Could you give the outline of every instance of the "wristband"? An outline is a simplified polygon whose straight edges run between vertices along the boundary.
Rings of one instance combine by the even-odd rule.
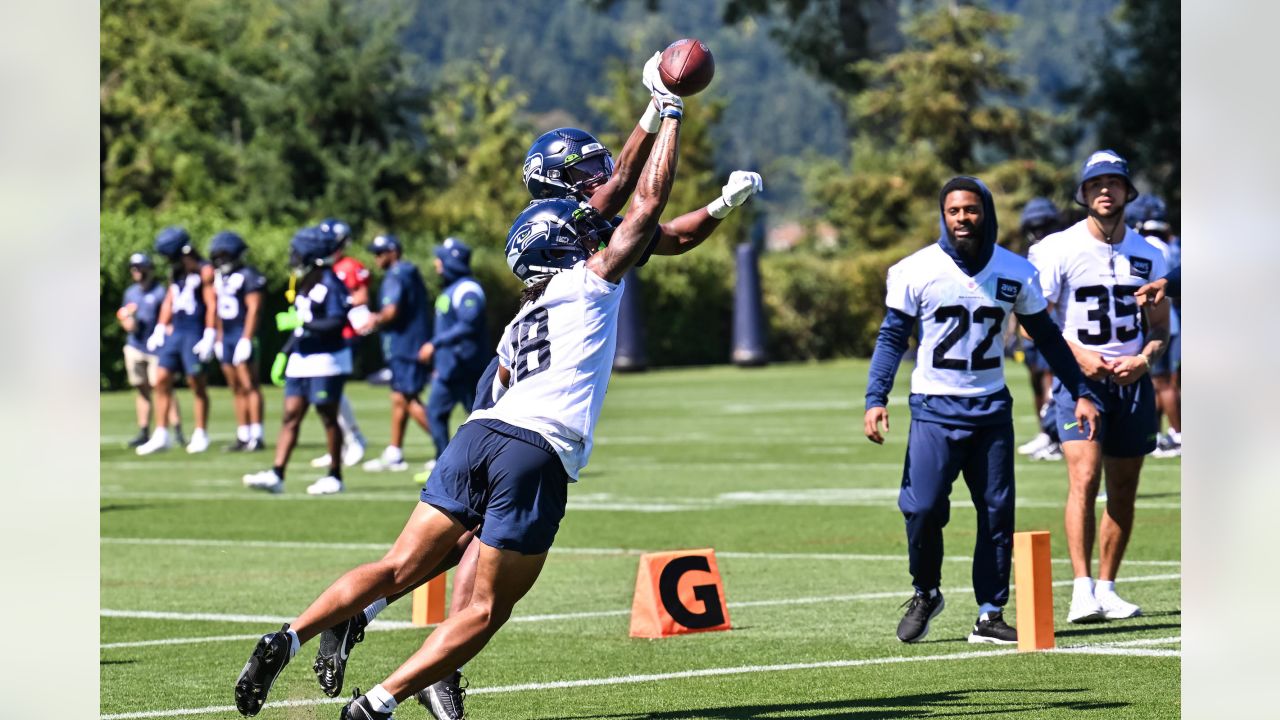
[[[659,109],[652,101],[646,105],[645,111],[642,115],[637,124],[648,134],[653,134],[657,132],[660,127],[661,119]]]
[[[705,207],[707,211],[714,219],[722,219],[726,217],[733,211],[734,207],[725,202],[723,197],[718,197]]]
[[[661,119],[673,118],[678,121],[682,120],[682,112],[680,109],[673,106],[666,106],[659,113]]]

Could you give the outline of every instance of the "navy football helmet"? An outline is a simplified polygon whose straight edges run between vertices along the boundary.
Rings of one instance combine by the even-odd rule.
[[[210,244],[209,252],[210,258],[219,271],[225,274],[234,270],[249,247],[237,233],[229,231],[223,231],[214,236]]]
[[[614,165],[610,151],[588,132],[574,128],[560,128],[545,133],[536,140],[528,151],[523,168],[523,180],[533,199],[564,198],[587,199],[584,188],[605,183],[613,175]]]
[[[351,240],[351,229],[349,225],[338,218],[331,217],[322,220],[318,227],[322,232],[328,233],[332,233],[339,249],[345,246]]]
[[[294,235],[290,242],[290,264],[295,268],[306,270],[316,266],[321,266],[329,264],[337,247],[332,233],[323,232],[319,227],[308,227],[300,230]]]
[[[177,261],[181,256],[194,252],[189,235],[185,228],[178,226],[170,226],[160,231],[156,237],[154,247],[156,252],[172,261]]]
[[[507,262],[513,273],[528,286],[568,269],[585,260],[599,247],[601,242],[596,223],[592,223],[588,217],[593,211],[570,199],[557,198],[533,201],[517,218],[510,229],[506,244]]]
[[[1147,194],[1140,196],[1125,208],[1125,220],[1128,225],[1143,235],[1155,235],[1163,237],[1167,237],[1171,229],[1168,219],[1167,205],[1163,199],[1158,196]]]

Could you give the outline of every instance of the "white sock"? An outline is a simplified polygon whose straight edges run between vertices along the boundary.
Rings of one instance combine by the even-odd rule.
[[[1170,428],[1167,433],[1171,440],[1177,444],[1181,444],[1181,432]]]
[[[351,437],[358,441],[361,445],[365,445],[363,436],[360,430],[350,403],[345,394],[340,401],[338,421],[345,437]]]
[[[250,438],[249,425],[238,425],[236,431],[236,439],[242,442],[247,442]]]
[[[1114,580],[1109,581],[1105,580],[1099,580],[1096,584],[1094,592],[1095,596],[1099,594],[1115,594],[1115,584]]]
[[[1093,579],[1088,576],[1083,576],[1074,578],[1074,594],[1094,595],[1094,588]]]
[[[160,439],[160,442],[166,442],[168,439],[168,431],[167,427],[157,427],[152,436],[153,439],[158,438]]]
[[[388,604],[386,598],[379,598],[366,607],[363,612],[363,613],[367,622],[372,622],[382,610],[386,608]]]
[[[264,429],[262,423],[253,423],[248,426],[249,430],[249,440],[262,440],[264,436]]]
[[[296,632],[292,629],[287,629],[287,633],[290,639],[291,646],[290,647],[290,660],[295,656],[300,647],[300,642]]]
[[[395,446],[389,445],[384,453],[384,457],[393,462],[398,462],[403,461],[403,456],[402,449]]]
[[[980,607],[980,620],[985,620],[989,619],[989,616],[993,614],[1002,612],[1002,608],[990,603],[983,603]]]
[[[369,690],[365,695],[370,701],[372,708],[375,712],[391,712],[399,705],[392,695],[379,684]]]
[[[192,439],[202,439],[207,436],[206,429],[197,427],[194,431],[193,430]]]

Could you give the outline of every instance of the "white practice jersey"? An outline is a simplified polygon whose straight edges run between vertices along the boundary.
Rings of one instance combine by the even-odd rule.
[[[575,481],[591,454],[593,429],[599,417],[612,368],[616,345],[618,312],[625,283],[611,284],[587,268],[585,261],[553,277],[540,299],[523,307],[505,329],[497,351],[501,364],[511,370],[511,386],[491,409],[474,411],[468,420],[491,418],[539,433],[556,449],[569,477]]]
[[[1155,236],[1143,236],[1143,239],[1149,244],[1156,248],[1164,259],[1166,268],[1171,270],[1174,266],[1174,252],[1172,248],[1169,244]],[[1170,314],[1170,333],[1171,337],[1180,334],[1180,320],[1177,308],[1170,302],[1169,316]],[[1163,277],[1163,274],[1155,278]]]
[[[1144,238],[1130,228],[1126,228],[1123,240],[1113,246],[1098,240],[1089,232],[1086,218],[1063,231],[1049,236],[1031,248],[1029,258],[1039,272],[1040,282],[1045,298],[1062,310],[1064,338],[1109,358],[1135,355],[1141,351],[1143,344],[1140,310],[1132,294],[1139,286],[1165,275],[1168,269],[1163,255]]]
[[[1003,333],[1009,313],[1034,314],[1046,308],[1034,267],[1020,256],[997,246],[987,265],[972,278],[964,273],[937,243],[906,257],[888,270],[886,306],[918,318],[921,324],[921,343],[911,381],[911,393],[965,397],[977,397],[992,394],[1005,387],[1003,368]]]

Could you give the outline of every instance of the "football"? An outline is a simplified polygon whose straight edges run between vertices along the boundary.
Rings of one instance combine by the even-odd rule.
[[[662,53],[658,70],[663,84],[674,94],[684,97],[693,95],[705,89],[714,77],[715,65],[713,56],[706,44],[694,38],[684,38],[669,45]]]

